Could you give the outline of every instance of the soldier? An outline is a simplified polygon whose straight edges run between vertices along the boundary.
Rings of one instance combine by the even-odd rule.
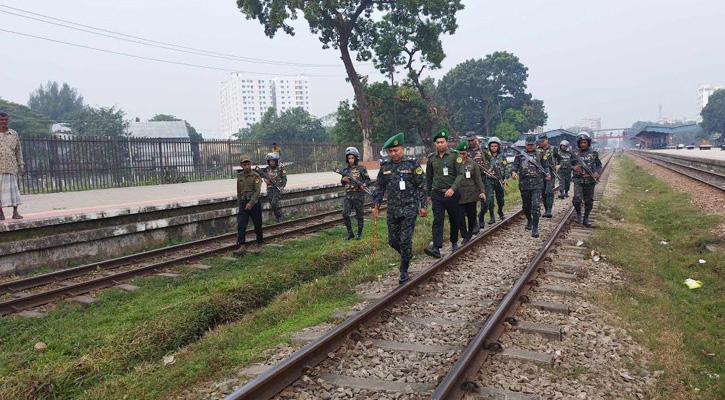
[[[536,148],[536,134],[529,134],[526,138],[526,148],[523,154],[517,154],[512,166],[511,178],[516,179],[520,178],[519,185],[522,201],[522,207],[525,213],[527,220],[527,224],[524,230],[532,230],[531,236],[535,238],[539,237],[538,228],[540,213],[540,205],[541,195],[544,185],[544,180],[551,180],[549,165],[544,158],[544,152]]]
[[[470,240],[475,225],[477,225],[477,219],[476,206],[479,199],[486,200],[485,188],[481,178],[481,171],[478,165],[471,159],[467,157],[468,146],[466,142],[460,142],[456,148],[463,160],[464,170],[464,177],[461,181],[459,189],[460,193],[459,207],[460,209],[460,220],[459,225],[466,228],[466,218],[468,219],[467,230],[460,230],[464,238],[462,242],[463,245],[467,244]]]
[[[582,132],[577,135],[577,148],[572,153],[571,162],[573,173],[574,190],[573,205],[577,214],[575,220],[577,223],[582,222],[585,227],[591,227],[589,220],[589,216],[593,206],[593,198],[596,181],[600,176],[602,169],[602,165],[596,150],[591,148],[591,138],[587,132]],[[583,222],[581,219],[581,204],[584,203],[585,210]]]
[[[243,255],[246,251],[246,229],[250,219],[253,221],[256,238],[256,245],[250,247],[250,252],[255,253],[261,252],[261,247],[263,243],[262,222],[262,211],[259,199],[261,192],[261,186],[262,180],[260,176],[251,169],[251,159],[247,156],[242,156],[240,160],[241,164],[242,170],[238,172],[237,180],[238,208],[238,226],[237,243],[240,247],[234,254]]]
[[[548,141],[548,137],[546,133],[541,133],[539,137],[539,147],[543,153],[543,161],[548,164],[549,170],[553,172],[556,167],[557,161],[557,154],[554,148],[550,147]],[[545,211],[543,215],[544,218],[553,218],[552,211],[554,200],[554,192],[555,180],[553,176],[552,179],[546,180],[544,183],[544,189],[542,194]]]
[[[559,146],[559,150],[557,159],[558,165],[555,167],[560,179],[559,189],[560,193],[558,197],[561,199],[568,197],[568,192],[570,188],[571,180],[571,156],[570,145],[567,140],[562,140]]]
[[[433,243],[431,247],[424,250],[427,255],[437,258],[441,257],[440,249],[443,241],[443,229],[446,211],[449,217],[451,250],[455,252],[458,248],[458,238],[459,228],[463,232],[467,228],[458,226],[460,218],[459,211],[460,192],[458,190],[460,183],[464,176],[463,159],[455,150],[451,150],[448,146],[449,132],[444,129],[434,135],[433,139],[436,148],[436,152],[429,154],[426,170],[426,179],[429,196],[428,201],[432,203],[434,217],[432,229]]]
[[[273,179],[276,186],[266,178],[264,180],[267,186],[267,195],[277,223],[281,223],[283,220],[280,203],[281,191],[286,187],[287,181],[287,176],[279,162],[280,158],[276,152],[270,152],[265,157],[267,164],[263,171]]]
[[[470,131],[466,133],[466,138],[468,147],[467,154],[468,158],[474,161],[483,172],[483,168],[488,169],[485,158],[483,149],[480,146],[479,140],[475,132]],[[485,214],[488,207],[487,202],[482,200],[481,203],[481,209],[477,223],[474,227],[472,234],[477,234],[485,225]]]
[[[388,199],[386,218],[388,229],[389,245],[401,255],[399,284],[408,281],[408,267],[413,255],[412,240],[417,216],[426,217],[427,213],[427,200],[423,170],[418,161],[414,159],[404,158],[404,135],[400,133],[393,136],[382,147],[387,150],[390,160],[382,163],[377,176],[373,215],[376,219],[384,196]]]
[[[488,171],[493,177],[487,175],[485,180],[487,209],[488,208],[490,215],[489,224],[495,223],[494,212],[494,199],[498,206],[498,216],[501,221],[504,217],[503,209],[505,196],[505,190],[504,186],[507,185],[506,172],[507,161],[502,152],[502,143],[499,138],[494,136],[489,139],[487,144],[488,150],[485,154],[485,165],[488,166]]]
[[[371,181],[367,169],[363,166],[358,165],[359,159],[359,151],[354,147],[348,147],[345,151],[347,165],[342,171],[343,176],[341,181],[345,189],[345,197],[343,203],[343,216],[348,233],[346,240],[350,240],[354,238],[361,241],[364,223],[364,188],[370,185]],[[356,211],[357,227],[357,236],[354,236],[350,217],[352,208]],[[363,186],[353,183],[353,180],[363,184]]]

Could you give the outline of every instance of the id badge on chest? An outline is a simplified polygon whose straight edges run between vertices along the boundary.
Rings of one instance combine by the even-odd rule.
[[[471,177],[471,172],[468,170],[466,170],[465,173],[465,178],[470,179]]]
[[[404,180],[400,180],[399,183],[399,189],[402,191],[406,190],[406,182]]]
[[[448,167],[444,167],[442,168],[443,176],[448,176]]]

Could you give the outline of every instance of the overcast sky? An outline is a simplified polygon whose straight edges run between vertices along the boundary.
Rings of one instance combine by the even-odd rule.
[[[637,120],[657,120],[659,103],[663,106],[663,117],[695,117],[696,90],[701,84],[725,85],[725,2],[721,0],[559,0],[498,1],[468,0],[459,16],[458,34],[443,39],[447,56],[442,70],[432,73],[438,79],[459,62],[501,50],[514,52],[529,69],[528,89],[545,103],[551,129],[573,125],[585,117],[600,117],[604,128],[627,127]],[[265,37],[260,23],[246,20],[238,11],[234,0],[195,1],[173,0],[130,0],[111,2],[92,0],[0,0],[0,4],[96,27],[169,43],[251,58],[310,64],[330,64],[334,67],[311,68],[230,61],[158,49],[58,27],[0,12],[0,29],[9,30],[134,55],[233,70],[279,74],[311,74],[312,113],[321,116],[334,112],[340,100],[352,97],[352,89],[344,79],[344,69],[335,50],[323,50],[318,39],[300,22],[296,37],[280,34],[272,40]],[[149,119],[156,113],[174,114],[189,121],[208,138],[220,135],[219,88],[230,72],[154,62],[53,43],[0,31],[2,49],[0,98],[25,104],[31,91],[47,80],[66,82],[80,90],[89,105],[121,106],[131,118]],[[360,72],[372,72],[372,66],[360,66]],[[373,72],[372,80],[382,79]]]

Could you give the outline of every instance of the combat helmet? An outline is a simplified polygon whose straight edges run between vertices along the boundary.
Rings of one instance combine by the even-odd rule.
[[[347,162],[347,158],[349,155],[353,155],[354,156],[355,164],[358,162],[360,155],[359,151],[354,147],[347,147],[345,150],[345,159]]]
[[[498,151],[501,152],[502,148],[503,147],[502,142],[498,137],[494,136],[490,138],[489,139],[487,143],[487,147],[490,151],[490,147],[492,143],[497,143],[499,147]]]
[[[568,151],[570,144],[567,140],[562,140],[559,145],[560,147],[563,146],[564,146],[566,151],[567,149]]]
[[[589,146],[591,146],[591,137],[588,132],[583,131],[577,134],[577,146],[583,140],[587,140]]]
[[[268,165],[269,165],[271,160],[274,160],[276,165],[279,165],[279,156],[278,154],[274,152],[271,152],[266,154],[265,159]]]

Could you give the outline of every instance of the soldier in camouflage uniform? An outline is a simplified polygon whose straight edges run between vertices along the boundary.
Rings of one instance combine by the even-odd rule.
[[[471,159],[467,157],[468,144],[464,141],[458,144],[456,149],[463,159],[464,171],[464,177],[461,181],[459,188],[461,194],[459,202],[460,216],[459,226],[468,228],[466,229],[461,229],[461,234],[464,238],[462,242],[463,246],[470,241],[474,227],[477,223],[476,205],[479,200],[485,200],[485,188],[482,180],[480,167]],[[468,220],[467,226],[466,219]]]
[[[505,196],[506,174],[507,161],[502,151],[502,143],[499,138],[494,136],[489,139],[487,145],[488,149],[484,155],[485,159],[485,165],[488,166],[488,172],[496,178],[485,176],[484,182],[486,187],[486,197],[487,205],[490,215],[489,224],[495,223],[494,210],[494,199],[498,206],[498,216],[501,221],[504,217],[503,209]]]
[[[531,134],[526,136],[526,147],[524,153],[531,157],[531,161],[521,154],[517,154],[512,166],[511,177],[514,179],[519,179],[519,188],[521,193],[522,203],[522,207],[525,213],[527,220],[526,230],[532,230],[531,237],[539,237],[538,228],[540,213],[540,202],[545,180],[551,179],[549,165],[544,158],[544,152],[536,148],[536,135]]]
[[[560,178],[560,182],[559,189],[560,193],[558,197],[562,199],[568,197],[568,192],[570,189],[572,172],[571,169],[571,156],[570,145],[567,140],[562,140],[559,146],[557,161],[558,163],[556,170]]]
[[[556,167],[558,154],[553,147],[549,146],[547,133],[541,133],[539,136],[539,148],[543,153],[543,161],[548,164],[549,170],[553,172]],[[543,216],[545,218],[553,218],[552,212],[554,200],[554,193],[555,179],[552,172],[552,179],[546,180],[544,183],[544,189],[542,194],[543,198],[544,208],[545,210]]]
[[[582,222],[584,226],[588,227],[592,226],[588,219],[593,206],[594,188],[602,170],[602,165],[597,150],[591,148],[591,138],[587,132],[582,132],[577,135],[577,148],[572,151],[571,164],[573,173],[574,191],[573,203],[576,213],[576,222]],[[581,219],[581,205],[583,202],[585,210],[583,222]]]
[[[364,188],[370,185],[371,181],[367,170],[364,166],[358,165],[359,159],[359,151],[354,147],[348,147],[345,151],[347,165],[342,171],[342,177],[341,182],[345,189],[345,197],[343,201],[343,217],[348,234],[346,240],[355,239],[350,218],[352,209],[356,211],[357,227],[357,234],[356,239],[361,241],[364,223]],[[364,185],[360,186],[353,183],[350,176]]]
[[[268,180],[264,180],[267,186],[267,195],[277,223],[282,223],[283,218],[280,204],[281,192],[285,187],[287,183],[287,176],[279,162],[279,155],[275,152],[270,152],[264,157],[268,165],[262,170],[272,178],[279,189]]]
[[[468,148],[468,158],[474,161],[482,171],[489,168],[486,162],[483,149],[481,148],[479,140],[475,132],[471,131],[466,133],[466,137]],[[473,228],[472,234],[477,234],[485,225],[485,215],[488,208],[487,201],[485,200],[481,200],[481,210],[476,223]],[[484,185],[485,183],[485,177],[484,179]]]
[[[251,170],[251,162],[250,158],[246,156],[242,156],[240,160],[242,168],[238,173],[237,180],[237,193],[238,215],[237,220],[238,224],[237,243],[240,247],[234,253],[238,255],[243,255],[246,251],[246,229],[250,219],[253,221],[256,237],[256,245],[251,246],[250,251],[254,253],[261,252],[261,246],[263,242],[262,221],[262,211],[259,199],[261,192],[261,187],[262,179],[257,173]]]
[[[387,205],[386,220],[388,228],[389,245],[401,255],[399,284],[408,281],[408,267],[413,255],[412,239],[417,216],[425,217],[427,213],[427,202],[426,183],[422,167],[417,160],[404,157],[404,135],[400,133],[387,140],[383,147],[389,154],[391,160],[381,163],[377,178],[374,201],[375,206],[373,213],[376,218],[384,196],[387,196]]]

